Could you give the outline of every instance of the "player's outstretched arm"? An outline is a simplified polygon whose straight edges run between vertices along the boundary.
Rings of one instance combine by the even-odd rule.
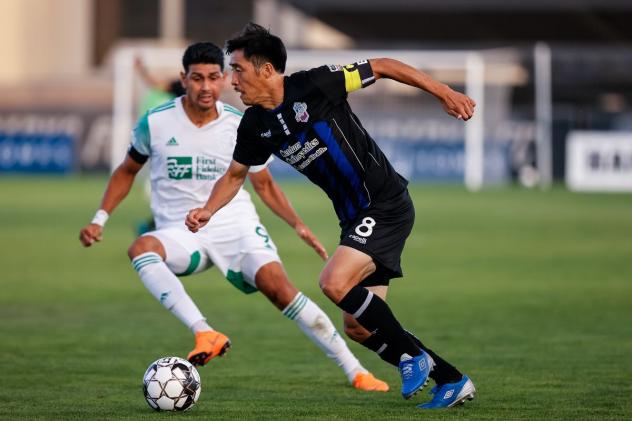
[[[261,197],[262,201],[278,216],[291,226],[302,240],[312,248],[324,261],[329,257],[324,247],[310,229],[300,218],[291,205],[287,197],[272,176],[268,169],[257,172],[250,173],[249,177],[257,194]]]
[[[81,242],[85,247],[89,247],[96,241],[102,241],[103,227],[107,218],[128,194],[132,186],[137,173],[139,172],[143,165],[135,161],[128,155],[112,174],[107,185],[100,207],[91,223],[81,229],[79,238]]]
[[[154,74],[150,73],[145,64],[140,57],[135,57],[134,62],[134,67],[137,73],[146,85],[153,89],[164,91],[167,91],[169,87],[169,81],[158,78]]]
[[[216,182],[204,207],[190,210],[185,219],[185,223],[189,230],[194,233],[206,225],[212,216],[214,214],[228,203],[236,195],[243,184],[248,173],[249,166],[244,165],[232,160],[227,172]]]
[[[476,105],[474,100],[463,94],[452,90],[449,86],[434,79],[425,73],[406,64],[397,60],[386,58],[369,59],[376,80],[382,78],[388,78],[427,91],[436,97],[441,103],[445,111],[449,114],[459,119],[467,120],[472,117]]]

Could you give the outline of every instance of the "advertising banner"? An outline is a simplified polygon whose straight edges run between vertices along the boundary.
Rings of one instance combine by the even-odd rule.
[[[571,131],[567,137],[566,158],[566,183],[569,189],[575,191],[611,191],[632,192],[632,132],[592,131]]]

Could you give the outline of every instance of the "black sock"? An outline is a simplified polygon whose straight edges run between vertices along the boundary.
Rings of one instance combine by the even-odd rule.
[[[412,356],[420,355],[419,348],[408,334],[401,326],[386,303],[382,299],[365,288],[360,286],[354,286],[338,304],[341,309],[350,314],[368,331],[378,335],[398,357],[398,362],[402,354],[406,353]]]
[[[400,356],[396,355],[396,352],[393,352],[392,348],[388,346],[380,336],[376,334],[372,334],[371,336],[364,341],[360,343],[362,345],[378,354],[379,357],[386,362],[396,367],[398,367],[400,359]]]
[[[438,384],[453,383],[462,380],[462,373],[457,369],[439,356],[435,352],[428,348],[414,335],[410,332],[406,331],[410,338],[417,346],[425,351],[432,357],[436,364],[434,370],[430,373],[430,377]],[[381,359],[398,368],[401,355],[386,343],[379,334],[373,334],[360,344],[377,353]]]

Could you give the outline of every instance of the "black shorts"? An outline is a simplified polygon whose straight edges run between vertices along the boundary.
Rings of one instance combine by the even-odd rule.
[[[386,202],[377,203],[362,211],[358,216],[341,234],[340,244],[356,249],[372,257],[377,267],[376,271],[361,282],[362,286],[388,285],[390,279],[402,277],[403,273],[401,267],[400,261],[405,242],[412,230],[415,216],[414,206],[407,190],[400,195]]]

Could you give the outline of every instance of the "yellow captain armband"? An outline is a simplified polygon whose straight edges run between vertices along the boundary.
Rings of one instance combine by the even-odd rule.
[[[348,93],[355,91],[362,88],[361,80],[360,77],[359,72],[356,67],[351,70],[348,69],[348,66],[354,66],[352,65],[348,65],[343,68],[344,75],[345,79],[345,88]]]
[[[343,67],[345,82],[345,88],[347,93],[355,91],[370,85],[376,81],[371,67],[367,59],[350,64]]]

